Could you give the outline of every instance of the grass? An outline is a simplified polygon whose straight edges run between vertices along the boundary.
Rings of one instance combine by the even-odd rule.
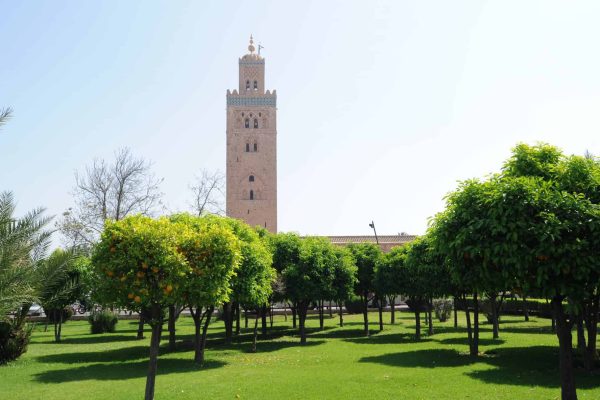
[[[435,335],[414,341],[414,322],[411,314],[402,313],[394,326],[387,325],[382,333],[374,331],[370,337],[363,337],[361,315],[346,316],[345,328],[337,328],[337,318],[326,318],[326,330],[317,331],[318,321],[313,317],[307,321],[310,331],[307,346],[300,346],[290,321],[278,316],[268,338],[258,342],[258,353],[250,353],[251,335],[248,329],[230,345],[224,345],[222,322],[211,324],[205,365],[199,368],[192,362],[193,354],[191,346],[193,323],[189,317],[178,320],[178,351],[169,354],[162,343],[156,391],[156,399],[330,399],[350,398],[377,399],[554,399],[560,398],[557,340],[550,330],[549,320],[532,318],[530,322],[524,322],[521,317],[503,316],[500,340],[491,340],[491,326],[482,325],[482,356],[473,361],[467,354],[468,348],[464,326],[455,331],[450,322],[435,325]],[[36,327],[28,352],[16,362],[0,368],[0,399],[126,399],[143,398],[147,363],[149,331],[143,341],[136,340],[136,321],[120,321],[114,334],[90,335],[88,323],[71,321],[63,327],[63,343],[53,343],[52,333]],[[578,369],[576,379],[580,399],[600,399],[600,376],[591,376]],[[371,314],[372,328],[376,328],[376,314]]]

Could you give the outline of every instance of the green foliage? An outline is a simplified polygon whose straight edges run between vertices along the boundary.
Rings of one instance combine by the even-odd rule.
[[[26,351],[29,343],[31,331],[29,328],[6,321],[0,321],[0,365],[4,364],[17,359],[19,357]]]
[[[545,143],[540,143],[534,146],[530,146],[522,143],[513,148],[513,153],[510,159],[506,161],[503,167],[503,172],[506,176],[517,177],[527,176],[532,177],[539,177],[545,179],[550,179],[554,176],[557,165],[563,156],[562,152],[558,148]]]
[[[450,282],[450,274],[443,260],[435,250],[430,236],[426,235],[416,239],[406,246],[406,255],[404,259],[398,258],[403,261],[404,273],[400,275],[402,288],[402,293],[415,301],[422,301],[444,296],[451,294],[452,290],[452,286]]]
[[[44,312],[49,323],[54,324],[63,323],[69,320],[74,314],[74,310],[70,307],[67,306],[62,308],[44,308]]]
[[[404,260],[406,256],[407,247],[402,246],[391,248],[391,251],[383,255],[375,267],[374,284],[375,290],[379,296],[395,296],[401,294],[404,286],[402,280],[404,279],[403,272]]]
[[[360,296],[353,295],[348,299],[344,302],[346,310],[349,314],[362,314],[364,310],[364,303],[362,300]]]
[[[308,302],[320,299],[327,299],[333,285],[335,265],[339,262],[338,256],[332,245],[325,238],[310,237],[303,240],[302,243],[298,260],[296,264],[289,263],[283,271],[283,276],[287,290],[288,296],[294,301],[301,302],[299,301]]]
[[[339,302],[342,302],[350,298],[353,294],[357,279],[357,268],[354,264],[354,260],[351,254],[347,248],[339,247],[332,247],[337,257],[337,261],[334,265],[334,275],[331,289],[328,297]]]
[[[375,278],[375,268],[382,258],[383,254],[379,246],[371,243],[359,243],[357,244],[350,244],[348,247],[355,261],[355,265],[357,266],[357,282],[355,288],[357,294],[361,295],[375,291],[375,286],[374,282]]]
[[[188,214],[180,214],[171,218],[173,222],[182,226],[179,242],[179,249],[184,256],[189,266],[184,284],[182,288],[183,300],[187,306],[204,307],[220,304],[229,300],[231,293],[230,282],[238,269],[241,258],[240,243],[224,217],[212,216],[199,217]]]
[[[118,315],[108,310],[101,310],[99,311],[95,311],[90,314],[88,318],[88,322],[90,323],[91,333],[94,334],[110,333],[114,333],[116,329],[116,325],[118,321]]]
[[[180,247],[180,238],[188,235],[183,224],[175,224],[166,218],[153,219],[141,215],[128,217],[119,221],[107,221],[99,243],[95,247],[92,259],[94,270],[98,278],[97,283],[101,286],[98,291],[100,297],[107,303],[130,309],[149,308],[153,306],[164,307],[181,300],[181,292],[190,274],[190,268]]]
[[[62,310],[63,317],[68,317],[62,320],[65,321],[72,315],[72,311],[69,306],[81,297],[80,272],[75,263],[76,258],[72,252],[56,249],[47,259],[43,261],[37,271],[37,275],[40,283],[38,296],[41,305],[44,309],[49,318],[54,318],[53,322],[57,321],[60,315],[58,310]]]
[[[288,266],[298,264],[300,257],[300,251],[302,243],[302,239],[295,233],[279,233],[275,235],[272,235],[270,239],[273,253],[273,267],[280,273]]]

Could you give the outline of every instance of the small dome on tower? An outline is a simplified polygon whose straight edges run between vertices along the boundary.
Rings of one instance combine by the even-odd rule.
[[[249,53],[243,56],[241,60],[261,60],[264,58],[259,55],[259,54],[255,53],[256,49],[254,45],[254,42],[252,34],[250,37],[248,48]]]

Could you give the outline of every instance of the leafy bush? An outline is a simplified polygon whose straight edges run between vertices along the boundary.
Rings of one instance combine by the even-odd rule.
[[[432,303],[436,317],[441,323],[447,321],[451,314],[453,308],[453,304],[452,300],[443,298],[441,299],[434,299]]]
[[[0,365],[7,363],[16,359],[26,351],[30,339],[31,329],[15,326],[8,322],[0,322]]]
[[[91,326],[91,334],[114,333],[116,325],[118,321],[118,317],[115,313],[108,311],[103,310],[94,312],[87,318]]]
[[[348,313],[351,314],[359,314],[363,312],[364,307],[360,297],[358,296],[354,296],[350,298],[351,299],[345,301],[345,307]]]
[[[49,310],[44,309],[48,322],[52,324],[58,323],[59,321],[60,314],[58,309],[47,309]],[[62,309],[62,321],[63,323],[70,319],[73,315],[74,313],[73,308],[69,306]]]

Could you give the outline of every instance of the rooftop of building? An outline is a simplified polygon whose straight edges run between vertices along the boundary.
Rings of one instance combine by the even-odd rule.
[[[384,243],[388,243],[403,244],[413,241],[418,235],[400,234],[396,235],[378,235],[376,240],[375,236],[371,235],[356,235],[334,236],[325,236],[334,244],[362,243],[376,243],[378,239],[380,244]]]

